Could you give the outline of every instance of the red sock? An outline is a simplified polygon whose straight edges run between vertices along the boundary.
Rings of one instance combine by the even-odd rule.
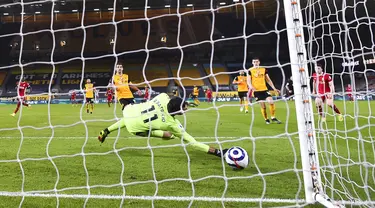
[[[318,111],[320,116],[323,116],[323,110],[321,106],[318,106]]]
[[[19,103],[18,101],[17,106],[14,112],[16,114],[18,112],[20,105],[20,101]]]
[[[336,114],[341,114],[339,110],[336,106],[337,105],[333,105],[333,108],[332,106],[330,107],[334,109],[332,110],[334,110]]]
[[[21,103],[24,104],[22,105],[28,107],[29,105],[25,102]]]

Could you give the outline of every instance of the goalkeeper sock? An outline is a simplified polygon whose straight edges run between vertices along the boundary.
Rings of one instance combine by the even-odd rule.
[[[275,118],[275,107],[276,109],[275,104],[270,104],[269,106],[271,117],[271,118]]]
[[[339,110],[336,106],[337,105],[333,105],[333,108],[332,106],[330,107],[334,109],[333,110],[336,112],[334,113],[341,114]]]
[[[262,115],[266,121],[268,119],[267,114],[266,108],[261,108],[261,111]]]
[[[115,130],[118,130],[120,127],[120,129],[125,127],[124,119],[122,119],[120,120],[106,129],[110,130],[108,131],[111,132]]]

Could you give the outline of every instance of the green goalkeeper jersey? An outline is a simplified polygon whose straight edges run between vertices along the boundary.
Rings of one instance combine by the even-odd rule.
[[[134,134],[140,132],[145,132],[151,130],[160,130],[169,131],[172,133],[182,134],[183,128],[180,122],[169,114],[168,111],[167,106],[170,99],[166,93],[162,93],[151,100],[146,102],[134,105],[127,105],[123,112],[126,127],[130,133]]]
[[[133,134],[146,132],[156,130],[168,131],[174,135],[178,137],[191,144],[195,148],[204,152],[208,152],[210,146],[198,142],[190,135],[185,131],[183,127],[179,121],[169,114],[167,106],[170,100],[169,96],[165,93],[162,93],[151,100],[144,103],[126,106],[123,111],[124,119],[124,123],[129,133]]]

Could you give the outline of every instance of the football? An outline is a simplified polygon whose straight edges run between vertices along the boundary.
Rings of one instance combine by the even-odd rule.
[[[247,167],[249,163],[249,159],[248,154],[243,148],[239,147],[232,147],[226,152],[225,157],[226,163],[232,168],[235,170],[241,170]]]

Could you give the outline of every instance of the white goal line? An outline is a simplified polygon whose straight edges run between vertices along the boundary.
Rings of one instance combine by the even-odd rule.
[[[44,194],[38,193],[16,192],[0,192],[0,196],[17,197],[29,197],[52,198],[61,198],[84,199],[117,199],[140,200],[146,200],[150,201],[153,200],[176,201],[194,201],[217,202],[236,202],[259,203],[259,202],[266,203],[287,203],[304,204],[307,202],[303,199],[290,199],[268,198],[237,198],[211,197],[189,196],[143,196],[121,195],[98,195],[76,194]],[[375,201],[337,201],[343,204],[347,204],[357,206],[370,205],[374,205]]]
[[[178,201],[196,201],[219,202],[258,202],[281,203],[305,203],[305,200],[299,199],[288,199],[266,198],[230,198],[208,197],[201,197],[197,196],[195,197],[191,196],[187,197],[181,196],[147,196],[115,195],[96,195],[74,194],[42,194],[38,193],[16,192],[0,192],[0,196],[21,197],[30,197],[53,198],[65,198],[84,199],[88,198],[93,199],[122,199],[145,200],[155,200]]]

